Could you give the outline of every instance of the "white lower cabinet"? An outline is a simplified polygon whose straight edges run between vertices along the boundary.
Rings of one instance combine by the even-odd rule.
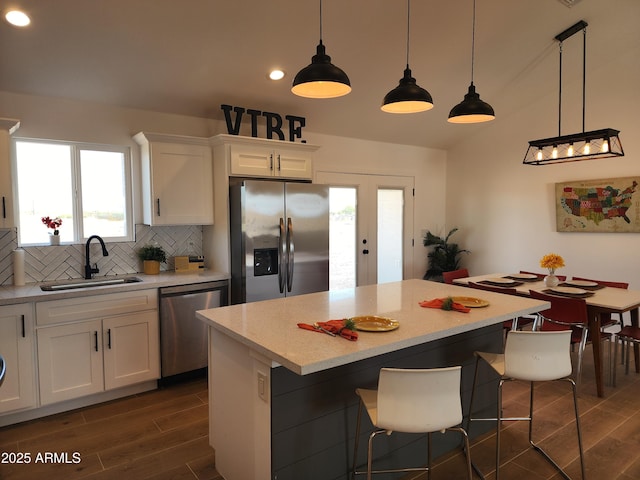
[[[104,362],[104,381],[106,390],[117,388],[160,377],[158,314],[156,310],[132,315],[124,315],[103,320]]]
[[[101,320],[90,321],[39,329],[37,333],[39,377],[41,405],[43,405],[87,395],[103,391],[103,367],[102,334]]]
[[[38,323],[43,325],[37,329],[38,368],[41,406],[160,378],[159,338],[157,302],[157,291],[153,290],[44,302],[37,305]],[[53,321],[66,319],[75,320],[71,323],[48,325]],[[133,312],[110,315],[127,309],[138,310]],[[105,308],[97,319],[96,310],[101,306]]]
[[[34,363],[33,304],[19,304],[0,307],[0,352],[6,361],[6,375],[0,391],[0,414],[12,411],[34,407],[36,403],[35,372]]]

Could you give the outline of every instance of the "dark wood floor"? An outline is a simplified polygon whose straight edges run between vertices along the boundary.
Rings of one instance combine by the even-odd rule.
[[[43,478],[49,480],[96,479],[200,479],[222,479],[215,468],[215,455],[208,443],[207,384],[203,378],[115,401],[0,429],[0,452],[30,452],[32,461],[31,465],[0,464],[0,480]],[[618,366],[618,387],[606,387],[606,398],[600,399],[596,396],[589,351],[588,349],[579,405],[586,453],[587,476],[588,480],[640,480],[640,375],[633,373],[626,377],[622,367]],[[580,478],[570,393],[566,383],[540,385],[536,390],[536,414],[539,420],[533,433],[574,479]],[[501,478],[523,480],[552,479],[561,478],[539,455],[528,448],[526,422],[514,422],[505,429],[502,456],[506,464],[501,472]],[[479,467],[493,478],[494,436],[489,435],[473,443],[471,456]],[[514,383],[505,386],[505,409],[507,414],[524,414],[527,408],[528,392],[526,385]],[[460,455],[455,454],[438,461],[432,478],[450,480],[464,477]],[[67,453],[72,463],[74,451],[79,453],[80,463],[59,464],[35,463],[36,454],[45,452]]]

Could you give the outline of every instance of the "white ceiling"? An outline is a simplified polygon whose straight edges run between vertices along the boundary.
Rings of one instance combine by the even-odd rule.
[[[462,99],[470,84],[472,0],[411,0],[410,66],[419,85],[431,92],[435,106],[431,111],[410,115],[394,115],[381,112],[379,108],[383,96],[398,84],[406,64],[406,0],[323,0],[323,42],[334,63],[348,73],[354,91],[338,99],[317,100],[295,97],[290,91],[292,77],[310,61],[319,39],[319,3],[314,0],[12,0],[31,15],[32,26],[21,30],[0,21],[0,91],[80,99],[142,109],[223,120],[221,103],[306,117],[306,131],[444,149],[483,125],[453,125],[446,122],[449,110]],[[541,96],[557,95],[557,45],[554,36],[583,18],[588,22],[588,68],[605,68],[610,52],[640,47],[640,0],[581,0],[568,9],[566,0],[477,0],[475,84],[480,97],[495,107],[497,122],[508,121],[510,114],[526,107]],[[284,80],[276,83],[265,78],[268,70],[278,65],[288,73]],[[577,43],[573,54],[581,59],[581,43]]]

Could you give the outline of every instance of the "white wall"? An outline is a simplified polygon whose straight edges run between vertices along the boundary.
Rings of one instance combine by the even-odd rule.
[[[0,92],[0,117],[20,119],[21,125],[15,136],[124,145],[130,146],[134,165],[134,185],[139,185],[139,147],[131,138],[135,133],[142,131],[210,137],[220,133],[227,133],[225,123],[208,119],[123,108],[101,104],[46,97],[40,97]],[[431,149],[315,134],[304,129],[303,136],[308,143],[320,145],[314,166],[315,170],[355,173],[366,173],[414,176],[416,190],[414,216],[415,239],[414,256],[414,277],[421,278],[426,270],[426,250],[422,245],[422,232],[427,229],[436,231],[443,228],[445,221],[445,186],[446,152]],[[139,193],[134,196],[136,222],[142,221]]]
[[[634,111],[640,103],[640,92],[637,87],[640,76],[640,64],[637,60],[637,48],[619,49],[612,44],[612,56],[592,62],[587,74],[587,100],[586,131],[612,127],[620,130],[626,157],[543,166],[530,166],[521,164],[529,141],[557,135],[557,90],[510,117],[501,116],[498,110],[496,120],[479,128],[477,133],[448,152],[447,177],[447,226],[461,228],[455,239],[473,252],[464,261],[472,274],[495,272],[515,272],[519,269],[541,271],[538,261],[545,253],[554,252],[564,256],[566,266],[558,274],[631,282],[630,288],[640,288],[640,233],[559,233],[555,227],[555,183],[587,179],[601,179],[640,175],[640,148],[637,143],[638,121]],[[529,73],[538,76],[541,81],[556,83],[555,57]],[[581,123],[573,121],[562,134],[581,132]],[[580,98],[563,107],[567,113],[581,109]],[[629,217],[640,208],[640,190],[635,195]],[[572,84],[565,90],[581,93],[581,85]]]
[[[361,140],[341,137],[304,133],[308,143],[321,145],[314,158],[314,171],[403,176],[415,177],[414,217],[413,221],[414,231],[413,278],[422,278],[427,268],[427,250],[422,243],[423,232],[429,229],[437,232],[444,229],[445,219],[445,191],[446,151],[418,147]]]

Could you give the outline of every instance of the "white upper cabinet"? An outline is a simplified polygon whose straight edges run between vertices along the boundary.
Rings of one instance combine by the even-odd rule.
[[[167,225],[206,225],[213,224],[213,182],[211,149],[208,139],[202,138],[141,132],[132,137],[141,147],[143,222],[150,226]]]
[[[229,163],[228,170],[230,176],[243,177],[297,179],[312,180],[313,153],[317,150],[317,146],[300,143],[286,142],[282,141],[230,135],[217,135],[212,141],[214,145],[226,144],[225,156]]]
[[[0,118],[0,228],[10,228],[15,226],[13,207],[12,170],[11,165],[11,135],[20,127],[20,122],[14,119]]]

